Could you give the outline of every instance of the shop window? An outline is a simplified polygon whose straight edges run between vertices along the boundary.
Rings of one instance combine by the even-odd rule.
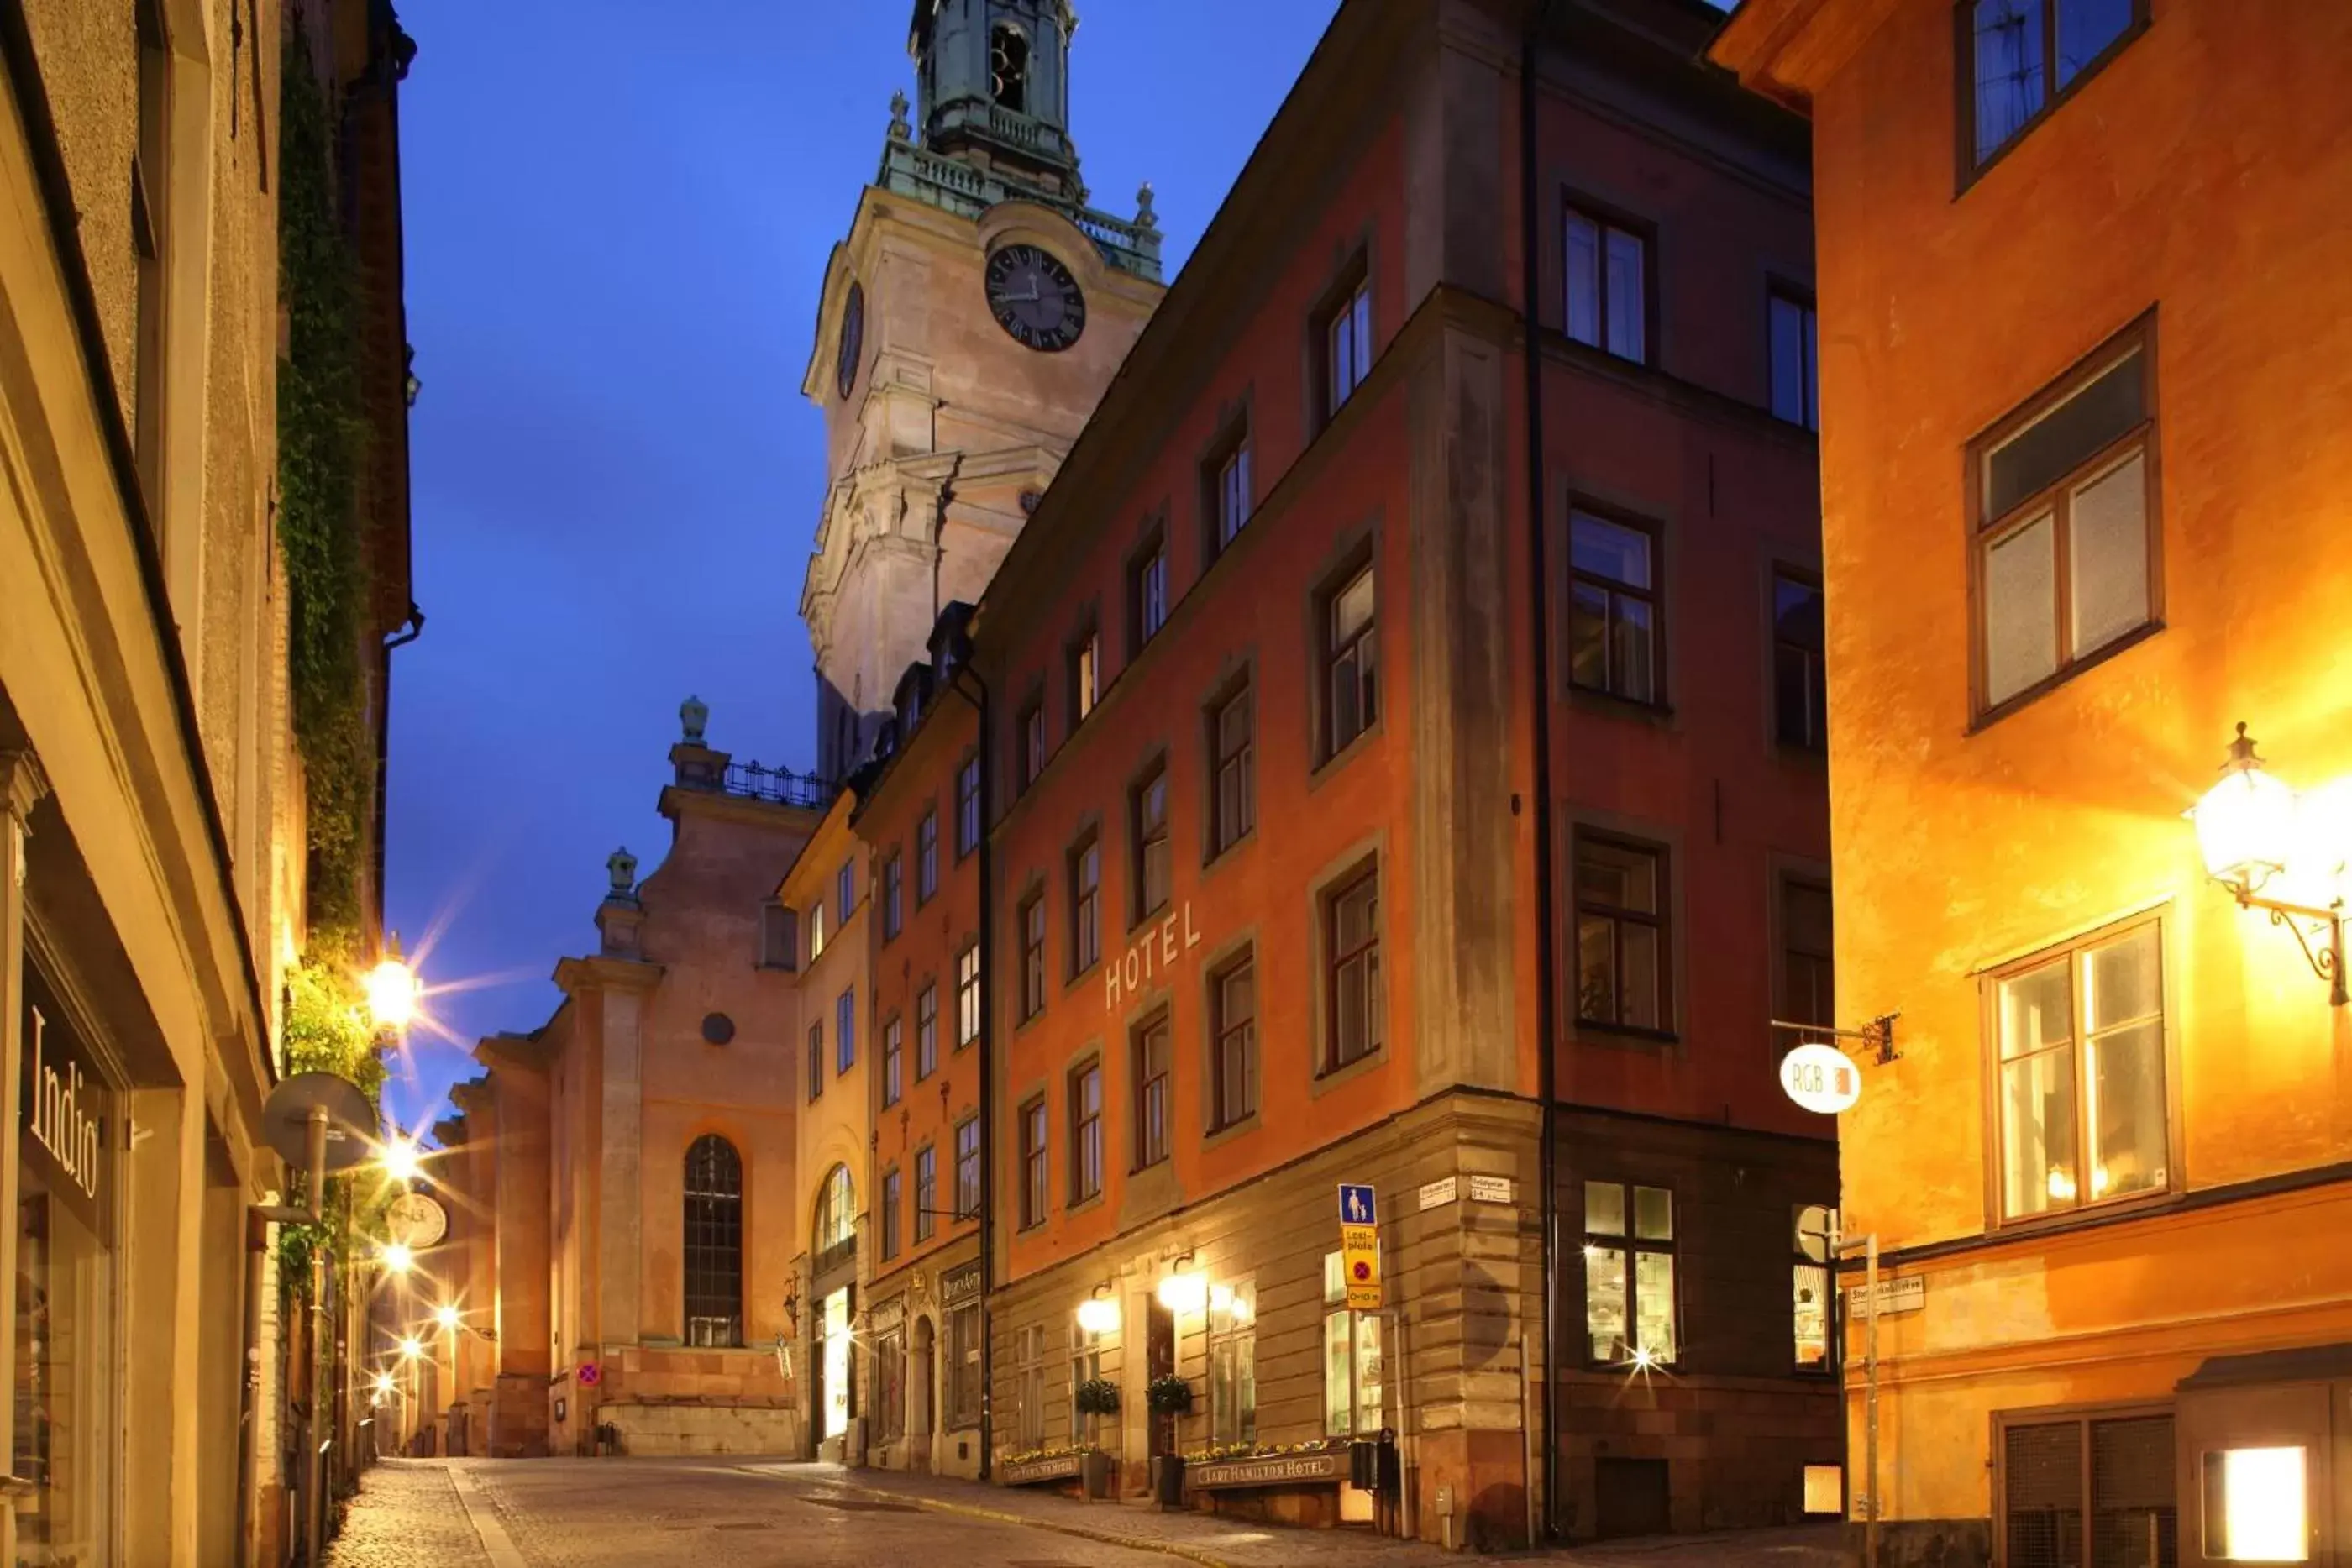
[[[1171,1082],[1172,1060],[1170,1018],[1164,1010],[1138,1028],[1133,1038],[1134,1076],[1136,1097],[1134,1147],[1137,1170],[1164,1162],[1171,1154]]]
[[[1672,1194],[1668,1189],[1609,1182],[1585,1183],[1585,1264],[1589,1355],[1593,1364],[1608,1366],[1672,1365],[1677,1359],[1675,1231]]]
[[[1084,1383],[1102,1376],[1102,1335],[1088,1331],[1073,1322],[1070,1332],[1069,1388],[1071,1396],[1071,1436],[1074,1442],[1089,1443],[1095,1442],[1099,1416],[1078,1412],[1076,1406],[1076,1392]],[[1119,1417],[1113,1416],[1110,1419],[1114,1428]]]
[[[1048,1149],[1047,1145],[1047,1107],[1042,1097],[1030,1100],[1019,1112],[1021,1183],[1018,1221],[1024,1229],[1042,1226],[1047,1216]]]
[[[1091,1061],[1072,1074],[1069,1086],[1071,1142],[1071,1201],[1073,1205],[1089,1200],[1101,1193],[1103,1177],[1103,1077],[1099,1061]]]
[[[1377,1052],[1384,1040],[1385,989],[1380,964],[1378,867],[1370,865],[1325,898],[1326,943],[1328,967],[1327,1071],[1333,1071]]]
[[[2167,1411],[2105,1416],[2002,1417],[1998,1446],[2002,1568],[2172,1568],[2178,1562],[2174,1420]]]
[[[982,826],[980,763],[976,756],[965,759],[958,770],[956,789],[956,854],[960,860],[972,853],[979,845]]]
[[[685,1161],[683,1239],[687,1343],[698,1346],[732,1346],[741,1343],[742,1210],[742,1175],[740,1155],[731,1142],[716,1135],[703,1135],[691,1145]]]
[[[886,1108],[898,1104],[903,1097],[903,1030],[900,1019],[893,1018],[884,1027],[882,1048],[882,1105]]]
[[[1575,958],[1577,974],[1576,1015],[1579,1024],[1662,1033],[1671,1029],[1666,854],[1664,847],[1577,831],[1574,841]]]
[[[872,1353],[874,1408],[876,1419],[875,1441],[886,1444],[900,1441],[906,1437],[906,1355],[904,1329],[893,1329],[874,1337]]]
[[[1021,1014],[1024,1021],[1036,1017],[1045,1007],[1045,960],[1046,918],[1044,894],[1035,893],[1020,905],[1020,925],[1022,939],[1022,973]]]
[[[1212,1021],[1212,1131],[1218,1130],[1247,1120],[1257,1112],[1257,1049],[1254,961],[1251,954],[1247,953],[1220,971],[1211,979]]]
[[[1959,10],[1964,78],[1973,86],[1963,97],[1964,136],[1971,170],[1980,168],[2019,139],[2082,79],[2105,64],[2147,21],[2147,0],[1962,0]]]
[[[1825,632],[1822,590],[1817,581],[1785,569],[1775,569],[1772,581],[1775,737],[1781,746],[1818,753],[1826,749]]]
[[[1230,849],[1255,829],[1254,721],[1251,686],[1245,681],[1213,706],[1210,721],[1213,771],[1212,795],[1213,828],[1211,838],[1212,857]]]
[[[1375,577],[1372,565],[1368,559],[1323,596],[1321,655],[1324,710],[1321,757],[1326,760],[1338,755],[1375,723],[1379,716],[1379,693]]]
[[[1324,1256],[1324,1422],[1326,1437],[1372,1437],[1384,1426],[1382,1318],[1378,1312],[1348,1310],[1342,1253],[1334,1251]]]
[[[880,1188],[880,1256],[886,1261],[896,1258],[901,1249],[900,1224],[901,1174],[895,1166],[883,1174]]]
[[[936,981],[926,982],[919,993],[917,1000],[917,1040],[915,1077],[919,1082],[930,1076],[938,1069],[938,1001]]]
[[[1979,655],[1978,717],[2064,678],[2102,652],[2156,622],[2158,612],[2153,360],[2142,335],[2135,330],[2120,349],[2109,348],[1971,446]]]
[[[1013,1401],[1013,1422],[1014,1446],[1020,1450],[1034,1451],[1044,1446],[1045,1430],[1046,1330],[1043,1322],[1019,1325],[1013,1331],[1011,1364]]]
[[[953,1308],[947,1313],[947,1426],[950,1430],[966,1430],[978,1427],[981,1417],[982,1326],[980,1308],[976,1302]]]
[[[1217,1444],[1253,1443],[1256,1440],[1255,1319],[1255,1291],[1254,1279],[1211,1286],[1207,1307],[1211,1439]]]
[[[980,1124],[977,1118],[966,1118],[955,1127],[955,1152],[956,1155],[954,1204],[955,1217],[961,1223],[977,1220],[980,1211],[982,1181]]]
[[[1072,849],[1068,856],[1069,896],[1071,924],[1069,961],[1073,977],[1096,967],[1101,956],[1101,858],[1098,836],[1090,831]]]
[[[1575,688],[1654,707],[1664,702],[1662,612],[1657,571],[1657,538],[1647,527],[1577,509],[1570,513],[1569,563],[1569,680]]]
[[[916,1151],[914,1158],[914,1182],[912,1226],[914,1240],[919,1244],[931,1239],[937,1228],[938,1207],[936,1148],[927,1145]]]
[[[2026,1219],[2169,1189],[2160,922],[2150,920],[2012,965],[1994,978],[1998,1112],[1991,1129],[1997,1138],[2002,1219]]]
[[[53,1093],[46,1120],[29,1103],[16,1143],[19,1183],[15,1214],[17,1312],[14,1352],[16,1411],[14,1474],[29,1487],[15,1502],[19,1563],[110,1563],[124,1413],[117,1404],[121,1382],[115,1218],[128,1164],[119,1134],[121,1103],[28,956],[20,972],[24,987],[22,1053],[26,1082],[33,1083],[34,1062],[54,1089],[60,1080],[74,1088],[70,1113]]]
[[[959,956],[957,970],[957,998],[958,1013],[956,1043],[959,1049],[972,1043],[980,1037],[982,1014],[979,947],[975,943],[965,947]]]
[[[2310,1450],[2301,1446],[2246,1447],[2208,1453],[2201,1457],[2203,1551],[2208,1559],[2225,1562],[2279,1563],[2308,1562],[2310,1554]],[[2113,1501],[2094,1490],[2095,1501]]]
[[[1808,1239],[1808,1221],[1817,1222],[1826,1211],[1816,1207],[1798,1207],[1792,1215],[1792,1312],[1794,1364],[1801,1370],[1822,1371],[1830,1365],[1831,1328],[1833,1282],[1827,1262],[1828,1244],[1825,1232]]]
[[[917,832],[917,904],[919,908],[937,894],[938,889],[938,814],[935,807],[927,810],[919,821]]]
[[[1166,766],[1159,762],[1135,789],[1130,797],[1135,894],[1134,920],[1139,922],[1166,907],[1171,896],[1171,863]]]

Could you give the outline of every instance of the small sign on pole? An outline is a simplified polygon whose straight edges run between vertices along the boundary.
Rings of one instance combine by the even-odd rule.
[[[1817,1041],[1798,1045],[1781,1060],[1780,1075],[1785,1093],[1801,1107],[1821,1113],[1832,1114],[1850,1109],[1860,1098],[1860,1075],[1858,1066],[1837,1047]]]
[[[1339,1188],[1343,1279],[1349,1310],[1376,1311],[1384,1306],[1378,1245],[1376,1193],[1370,1185],[1343,1184]]]

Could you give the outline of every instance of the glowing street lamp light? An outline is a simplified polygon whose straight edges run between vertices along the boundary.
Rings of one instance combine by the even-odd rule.
[[[392,1396],[395,1391],[395,1382],[390,1374],[379,1372],[373,1376],[373,1390],[379,1396]]]
[[[457,1333],[462,1326],[462,1317],[455,1304],[444,1303],[435,1309],[433,1316],[435,1322],[445,1333]]]
[[[378,1255],[383,1267],[389,1272],[396,1275],[407,1273],[414,1266],[415,1260],[413,1251],[406,1244],[393,1242],[383,1246]]]
[[[1080,1302],[1076,1310],[1076,1322],[1081,1331],[1092,1334],[1115,1333],[1120,1326],[1121,1315],[1118,1302],[1114,1300],[1097,1296]]]
[[[2263,895],[2263,888],[2287,874],[2291,861],[2330,847],[2307,841],[2316,825],[2294,789],[2266,771],[2242,721],[2223,767],[2223,776],[2189,812],[2207,873],[2221,884],[2242,907],[2268,912],[2273,925],[2284,925],[2295,937],[2315,972],[2331,985],[2331,1005],[2345,1006],[2347,1002],[2344,907],[2340,894],[2324,906]],[[2304,922],[2315,923],[2307,935]]]
[[[396,1132],[383,1145],[379,1155],[379,1162],[385,1176],[393,1182],[405,1184],[417,1176],[421,1162],[420,1151],[414,1141]]]
[[[421,1340],[414,1335],[402,1337],[398,1343],[398,1352],[403,1361],[415,1361],[423,1354],[423,1345]]]
[[[402,957],[396,935],[389,937],[384,957],[365,976],[363,985],[371,1016],[377,1030],[404,1030],[415,1016],[421,988],[415,972]]]

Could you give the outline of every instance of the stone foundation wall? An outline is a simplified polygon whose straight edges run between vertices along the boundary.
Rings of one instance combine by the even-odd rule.
[[[794,1412],[777,1407],[697,1403],[663,1404],[607,1401],[597,1407],[597,1421],[614,1426],[619,1434],[619,1452],[632,1457],[724,1454],[781,1456],[789,1453],[797,1430]]]

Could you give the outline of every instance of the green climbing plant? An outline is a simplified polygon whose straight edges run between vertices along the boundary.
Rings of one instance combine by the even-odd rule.
[[[356,940],[375,762],[361,647],[369,582],[359,515],[359,480],[367,445],[359,368],[360,283],[356,257],[337,217],[330,106],[298,27],[285,44],[279,223],[281,300],[287,322],[287,352],[278,374],[278,535],[289,596],[289,680],[294,728],[307,785],[310,925],[330,945]]]
[[[282,1036],[287,1073],[329,1071],[351,1080],[374,1103],[387,1072],[383,1053],[370,1022],[362,990],[349,964],[339,955],[304,958],[287,971]],[[322,1250],[332,1260],[362,1239],[383,1239],[384,1212],[397,1190],[370,1165],[349,1176],[329,1177],[322,1199],[320,1222],[281,1226],[278,1237],[281,1278],[288,1290],[307,1301],[311,1287],[311,1260]],[[308,1195],[296,1193],[289,1201],[302,1202]]]

